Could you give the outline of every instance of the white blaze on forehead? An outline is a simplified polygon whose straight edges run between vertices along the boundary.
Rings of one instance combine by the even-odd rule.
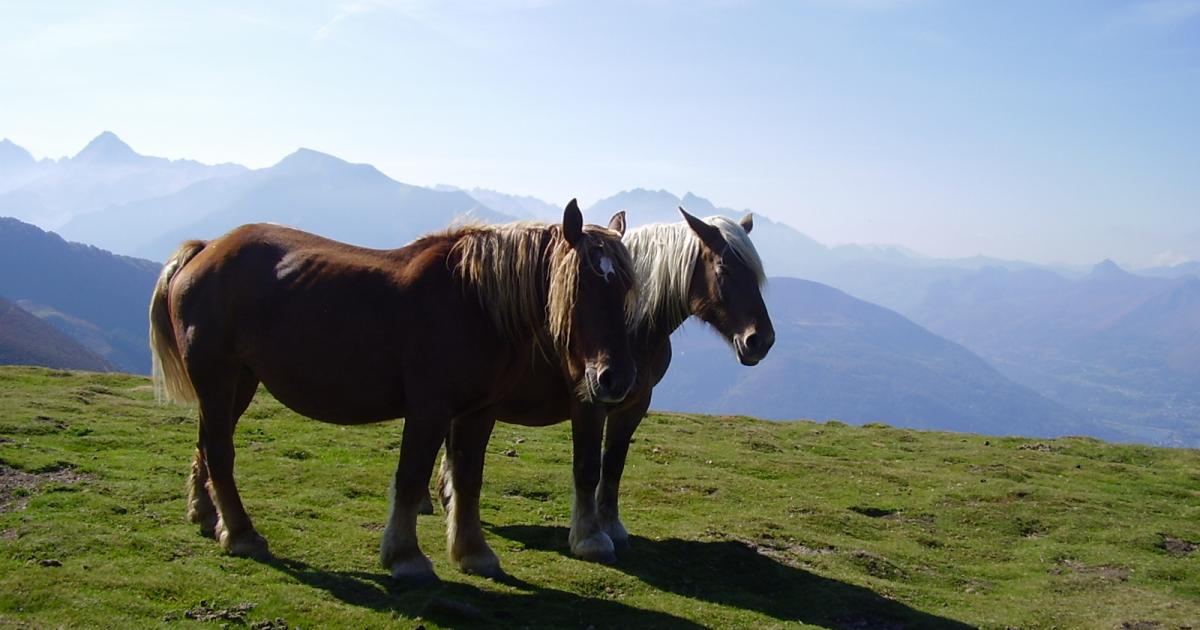
[[[607,282],[611,275],[615,273],[615,267],[611,257],[604,255],[600,259],[599,264],[600,270]]]

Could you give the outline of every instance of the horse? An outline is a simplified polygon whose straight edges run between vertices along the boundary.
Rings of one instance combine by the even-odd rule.
[[[484,424],[494,402],[519,394],[517,378],[534,361],[571,385],[575,396],[593,403],[620,402],[633,385],[636,372],[626,332],[626,313],[635,298],[632,263],[623,242],[624,216],[614,217],[608,228],[585,224],[574,199],[566,206],[561,224],[519,223],[495,226],[465,225],[421,238],[396,250],[358,248],[284,226],[261,224],[241,226],[212,241],[186,241],[166,262],[153,292],[149,311],[156,386],[167,400],[198,403],[198,441],[188,481],[188,518],[231,555],[270,558],[266,540],[257,533],[243,505],[234,481],[234,429],[261,384],[284,405],[302,415],[325,422],[353,425],[405,418],[399,461],[389,493],[390,514],[380,547],[380,563],[398,580],[419,583],[436,578],[429,558],[418,548],[416,512],[427,491],[436,455],[451,425]],[[479,554],[480,541],[451,537],[450,555],[465,571],[489,573],[499,568],[493,553]],[[463,492],[470,492],[472,472],[459,468]]]
[[[536,364],[522,376],[523,384],[495,410],[503,421],[526,426],[548,426],[570,418],[572,423],[574,496],[569,537],[572,552],[580,558],[605,563],[615,562],[617,550],[628,549],[628,534],[619,516],[618,499],[620,482],[632,435],[650,407],[653,389],[667,372],[671,357],[670,334],[692,315],[713,326],[731,344],[741,364],[753,367],[766,356],[774,341],[774,330],[760,291],[766,280],[762,262],[748,236],[754,225],[750,213],[738,221],[719,216],[701,220],[680,209],[685,221],[671,224],[653,224],[629,231],[623,239],[632,256],[639,293],[635,307],[630,311],[629,334],[637,370],[637,381],[622,402],[584,400],[572,395],[572,383],[557,376],[549,365]],[[457,475],[461,444],[486,444],[491,424],[452,426],[436,485],[448,518],[462,522],[456,513],[461,486]],[[423,510],[432,513],[428,497]],[[473,484],[468,490],[475,495],[479,491]],[[471,527],[480,527],[477,517]]]

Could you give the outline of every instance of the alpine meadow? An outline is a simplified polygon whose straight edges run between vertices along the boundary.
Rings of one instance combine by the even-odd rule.
[[[615,0],[359,0],[188,4],[68,0],[0,4],[0,630],[53,628],[752,629],[1200,630],[1200,35],[1200,0]]]

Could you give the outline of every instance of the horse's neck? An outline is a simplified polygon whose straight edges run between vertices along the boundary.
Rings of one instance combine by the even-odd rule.
[[[644,322],[640,323],[634,332],[634,336],[642,338],[652,347],[667,341],[672,334],[682,326],[685,321],[693,316],[689,311],[688,317],[678,322],[674,322],[675,317],[668,321],[655,322],[653,326],[650,322]]]

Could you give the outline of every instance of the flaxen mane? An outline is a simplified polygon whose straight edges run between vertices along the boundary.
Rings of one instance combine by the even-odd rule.
[[[455,267],[457,273],[478,291],[481,302],[494,318],[497,328],[514,339],[533,334],[535,341],[541,337],[539,331],[546,327],[555,350],[564,351],[571,335],[573,312],[577,296],[580,268],[577,251],[564,240],[561,226],[532,222],[521,222],[496,226],[472,225],[453,229],[446,234],[457,240],[451,252],[458,257]],[[616,272],[628,279],[633,279],[633,264],[617,232],[595,226],[585,226],[583,238],[598,239],[612,259]],[[632,291],[629,301],[631,307],[634,298]]]
[[[666,224],[651,224],[630,231],[623,241],[633,257],[636,283],[640,289],[639,298],[630,313],[630,329],[645,326],[651,329],[664,328],[673,329],[689,317],[689,288],[695,265],[699,257],[701,241],[685,222]],[[732,252],[750,268],[762,286],[765,282],[765,274],[761,260],[747,233],[738,222],[722,216],[706,217],[705,222],[717,228]]]

